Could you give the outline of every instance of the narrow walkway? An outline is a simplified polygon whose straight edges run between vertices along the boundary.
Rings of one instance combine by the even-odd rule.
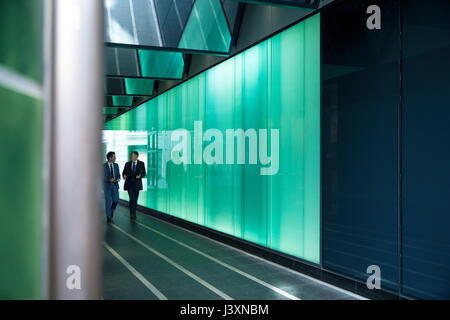
[[[115,212],[114,224],[106,227],[104,241],[104,261],[103,294],[104,299],[132,299],[207,300],[211,299],[240,300],[266,300],[283,299],[288,300],[327,299],[363,299],[354,294],[277,265],[239,250],[146,215],[140,213],[136,222],[130,222],[127,208],[119,206]]]

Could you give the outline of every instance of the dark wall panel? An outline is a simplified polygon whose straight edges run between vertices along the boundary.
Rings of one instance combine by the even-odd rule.
[[[365,282],[368,276],[366,267],[377,264],[381,269],[382,289],[397,291],[399,282],[398,231],[398,113],[400,92],[399,77],[399,9],[397,1],[346,1],[323,12],[322,38],[323,44],[323,201],[323,267]],[[379,5],[383,13],[381,30],[370,30],[366,27],[367,7],[373,4]]]
[[[449,100],[450,86],[450,0],[421,1],[417,0],[404,1],[403,16],[403,170],[403,290],[404,294],[415,297],[431,299],[440,298],[450,299],[450,122],[450,104]]]

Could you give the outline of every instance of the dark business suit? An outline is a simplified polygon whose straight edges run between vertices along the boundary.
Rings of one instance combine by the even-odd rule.
[[[108,220],[112,219],[113,215],[113,211],[114,211],[117,205],[119,198],[119,191],[118,193],[119,186],[118,182],[111,182],[109,181],[111,178],[120,179],[120,172],[119,167],[117,163],[113,163],[113,171],[112,173],[110,165],[107,161],[104,165],[104,184],[103,182],[104,187],[105,207],[106,215]]]
[[[134,169],[131,161],[126,163],[122,174],[127,176],[126,177],[124,185],[124,189],[128,191],[129,197],[129,201],[130,215],[133,219],[135,217],[136,213],[137,204],[140,190],[143,190],[142,180],[146,175],[145,165],[144,162],[137,160],[137,162]],[[140,180],[135,178],[140,174]]]

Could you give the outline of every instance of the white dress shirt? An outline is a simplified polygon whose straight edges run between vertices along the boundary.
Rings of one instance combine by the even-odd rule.
[[[112,167],[112,171],[113,175],[112,178],[116,179],[115,178],[115,174],[114,163],[112,162],[108,162],[109,170],[110,170],[110,172]]]

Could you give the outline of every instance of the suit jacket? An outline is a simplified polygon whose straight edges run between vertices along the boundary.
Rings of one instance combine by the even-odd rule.
[[[130,161],[126,163],[123,172],[123,174],[127,176],[125,180],[124,187],[125,190],[130,190],[132,189],[137,190],[141,190],[143,189],[142,180],[146,175],[145,165],[144,162],[137,160],[136,169],[134,174],[132,171],[132,162]],[[138,175],[142,176],[141,177],[140,179],[136,179],[137,174]]]
[[[111,183],[109,180],[114,177],[111,175],[110,167],[108,162],[105,162],[104,165],[104,186],[107,187],[111,185],[112,185],[118,189],[119,189],[119,185],[118,182]],[[117,163],[113,163],[114,176],[117,179],[121,179],[119,167]]]

